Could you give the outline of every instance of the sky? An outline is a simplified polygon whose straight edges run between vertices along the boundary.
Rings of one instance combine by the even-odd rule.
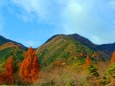
[[[34,47],[38,47],[41,45],[51,37],[54,35],[59,34],[72,34],[76,33],[87,38],[96,44],[101,44],[114,43],[115,41],[115,0],[0,0],[0,35],[23,44],[24,45],[28,47],[32,46]]]

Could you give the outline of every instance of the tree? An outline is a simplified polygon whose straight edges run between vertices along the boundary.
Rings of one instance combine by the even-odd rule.
[[[27,83],[31,83],[35,82],[38,78],[38,76],[40,69],[40,65],[38,61],[37,56],[35,53],[34,49],[33,49],[31,46],[25,54],[24,52],[24,59],[21,64],[19,70],[19,74],[22,79]]]
[[[9,57],[5,66],[5,72],[2,74],[0,74],[1,75],[0,82],[7,84],[13,84],[15,80],[14,75],[14,71],[15,73],[13,62],[12,57]]]
[[[99,76],[99,72],[98,74],[97,69],[95,65],[92,64],[88,66],[88,69],[89,73],[97,77]]]
[[[84,67],[88,67],[91,63],[92,65],[92,60],[88,57],[90,56],[87,56],[85,62]]]
[[[111,61],[109,62],[114,63],[115,63],[115,52],[112,53]]]

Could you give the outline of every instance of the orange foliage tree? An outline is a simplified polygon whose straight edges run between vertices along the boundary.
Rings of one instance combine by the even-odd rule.
[[[0,83],[9,84],[13,84],[15,80],[14,75],[14,71],[15,73],[13,62],[12,57],[9,57],[5,66],[5,72],[2,74],[0,74],[1,78],[0,79]]]
[[[109,62],[114,63],[115,63],[115,52],[112,53],[111,61]]]
[[[98,57],[99,56],[97,52],[93,52],[95,53],[91,56],[94,57]]]
[[[92,60],[88,57],[90,56],[87,56],[85,62],[84,67],[86,67],[90,65],[91,63],[92,65]]]
[[[27,83],[31,83],[35,82],[38,78],[39,73],[40,69],[40,65],[38,59],[37,60],[37,55],[36,55],[34,50],[31,46],[25,54],[24,52],[24,59],[20,66],[19,70],[19,74],[22,79]]]

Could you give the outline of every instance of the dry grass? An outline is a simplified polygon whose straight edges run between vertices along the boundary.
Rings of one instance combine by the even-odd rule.
[[[83,69],[81,72],[77,72],[77,70],[73,70],[69,68],[62,68],[58,67],[54,69],[47,70],[43,70],[41,71],[39,80],[35,83],[32,85],[39,86],[114,86],[115,81],[114,80],[110,83],[107,84],[109,85],[102,85],[103,81],[103,77],[105,77],[105,73],[108,67],[109,67],[108,63],[100,62],[101,63],[97,64],[99,74],[101,75],[98,77],[93,76],[93,75],[88,73],[86,69]]]
[[[40,74],[40,79],[33,85],[38,86],[89,86],[85,84],[86,81],[86,77],[88,77],[84,74],[81,75],[81,74],[69,69],[61,68],[60,69],[56,68],[56,69],[53,70],[53,69],[49,71],[42,71]]]

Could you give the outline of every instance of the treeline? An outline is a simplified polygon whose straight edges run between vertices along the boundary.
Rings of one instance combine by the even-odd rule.
[[[27,52],[24,53],[24,60],[20,63],[16,63],[16,62],[13,58],[13,56],[9,57],[6,63],[4,68],[4,72],[2,71],[0,71],[0,84],[19,84],[17,85],[22,84],[30,84],[36,81],[37,79],[38,81],[38,78],[40,70],[40,65],[37,57],[33,48],[31,47],[30,47]],[[18,64],[18,67],[15,66]]]
[[[19,85],[26,84],[32,84],[37,81],[39,81],[40,69],[40,64],[36,54],[35,53],[34,49],[31,47],[30,47],[27,52],[26,51],[23,55],[24,58],[22,62],[21,60],[21,63],[16,61],[13,56],[12,56],[8,58],[6,63],[4,67],[4,71],[0,70],[0,84],[12,85],[15,84]],[[86,72],[86,68],[91,76],[89,76],[85,79],[88,81],[89,80],[90,82],[92,78],[93,80],[93,77],[96,77],[95,81],[96,80],[100,80],[102,86],[106,86],[104,85],[108,84],[112,82],[115,82],[115,52],[113,52],[110,62],[109,66],[105,72],[102,72],[106,74],[102,78],[99,72],[97,67],[98,67],[96,63],[95,65],[93,61],[88,55],[85,59],[85,60],[84,64],[79,67],[78,69],[84,69]],[[96,57],[97,59],[98,55],[96,53],[94,57]],[[77,86],[75,85],[66,85],[69,86]],[[64,76],[63,78],[65,79]],[[56,83],[58,83],[57,81]],[[84,86],[86,86],[85,84]]]

